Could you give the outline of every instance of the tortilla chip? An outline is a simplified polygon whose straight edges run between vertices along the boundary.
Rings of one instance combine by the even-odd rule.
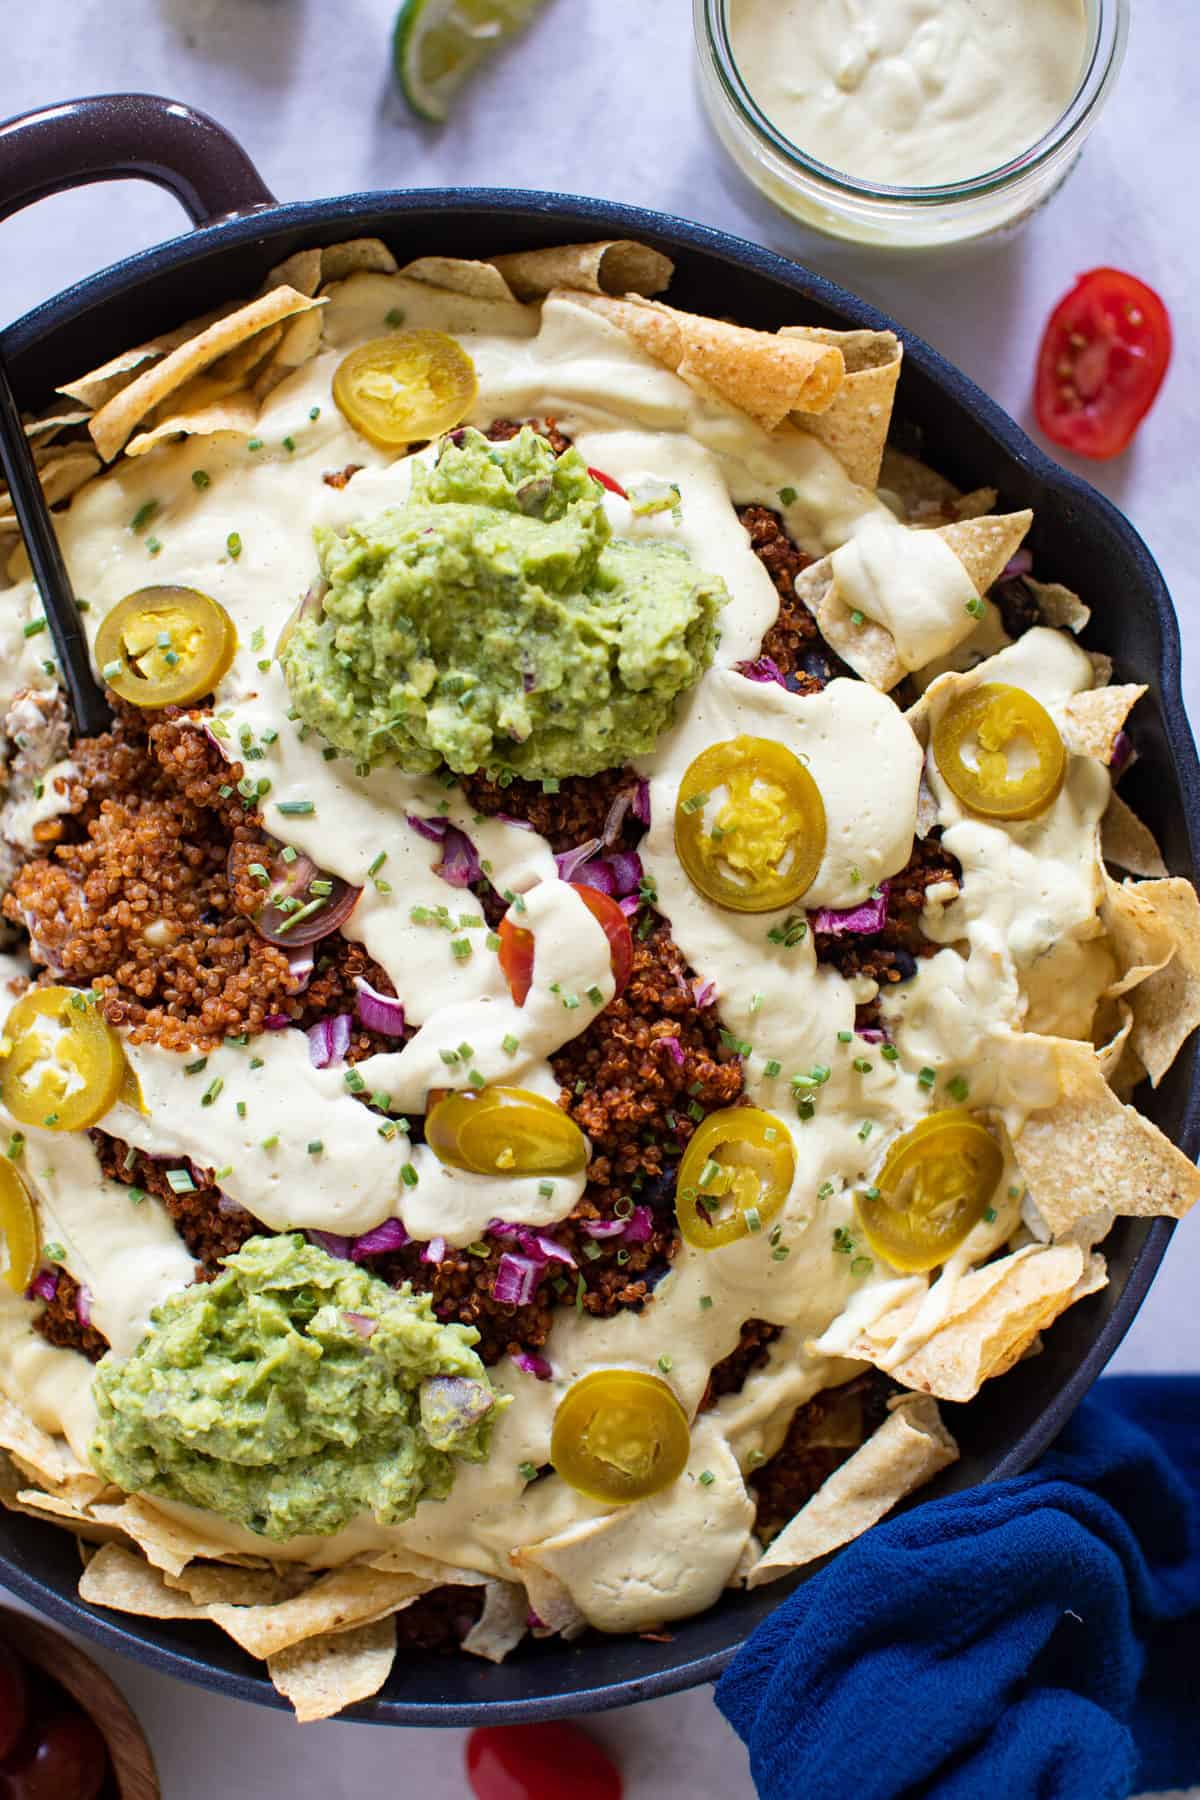
[[[1173,953],[1159,968],[1150,972],[1131,994],[1133,1021],[1130,1042],[1154,1087],[1171,1067],[1185,1041],[1200,1023],[1200,901],[1191,882],[1183,878],[1171,878],[1133,884],[1139,900],[1149,905],[1172,945]]]
[[[206,1615],[222,1627],[245,1651],[264,1659],[306,1639],[370,1623],[405,1607],[432,1585],[420,1578],[399,1574],[388,1575],[360,1566],[351,1565],[326,1574],[301,1593],[276,1605],[242,1606],[215,1603],[206,1608]]]
[[[1089,755],[1107,766],[1111,761],[1117,739],[1134,705],[1147,691],[1146,685],[1106,686],[1071,695],[1065,702],[1060,730],[1064,744],[1072,754]]]
[[[49,505],[56,506],[68,499],[100,471],[101,463],[95,452],[84,444],[52,448],[44,458],[39,458],[39,473],[43,492]]]
[[[512,304],[515,296],[503,276],[493,263],[438,256],[428,256],[416,260],[402,267],[399,272],[404,277],[475,299]]]
[[[321,252],[321,277],[322,285],[343,279],[360,271],[388,274],[395,273],[398,267],[395,257],[380,239],[367,236],[324,247]]]
[[[199,1605],[220,1603],[244,1606],[278,1604],[295,1596],[318,1578],[311,1569],[303,1565],[291,1564],[260,1568],[248,1568],[225,1563],[198,1562],[188,1565],[178,1576],[164,1571],[164,1579],[168,1587],[184,1593]]]
[[[491,1581],[486,1584],[483,1613],[462,1641],[462,1650],[499,1664],[522,1641],[528,1629],[529,1604],[524,1586],[502,1581]]]
[[[309,297],[314,297],[322,279],[322,251],[317,248],[305,248],[296,252],[270,270],[259,292],[266,293],[275,288],[285,286]]]
[[[434,1585],[467,1586],[485,1585],[492,1578],[482,1572],[463,1568],[405,1548],[398,1548],[394,1550],[371,1553],[357,1560],[362,1566],[389,1573],[400,1573],[418,1576]]]
[[[111,461],[127,442],[135,426],[192,378],[253,337],[284,320],[322,304],[285,286],[276,288],[222,318],[165,356],[104,404],[89,421],[89,431],[104,461]]]
[[[883,453],[877,486],[895,498],[903,515],[911,521],[923,515],[942,512],[948,516],[952,506],[960,497],[960,490],[943,476],[916,458],[887,445]]]
[[[278,348],[255,377],[253,390],[255,400],[259,405],[289,375],[314,357],[320,349],[323,331],[322,313],[314,311],[299,315],[288,323],[284,329]]]
[[[675,267],[668,257],[646,245],[628,240],[614,240],[511,253],[490,259],[516,297],[523,301],[543,297],[557,288],[613,296],[654,296],[668,289]]]
[[[747,1587],[762,1586],[837,1549],[882,1519],[900,1500],[922,1486],[959,1457],[957,1445],[943,1423],[936,1402],[923,1396],[907,1396],[856,1452],[835,1470],[787,1525],[748,1574]]]
[[[75,1458],[65,1440],[51,1437],[0,1391],[0,1449],[10,1452],[19,1467],[26,1471],[30,1479],[62,1494],[71,1476],[87,1476],[98,1491],[104,1484]]]
[[[39,417],[26,417],[24,421],[25,434],[31,441],[40,446],[49,443],[63,431],[87,422],[89,415],[88,409],[66,410],[56,406]]]
[[[1101,904],[1100,915],[1120,971],[1119,977],[1105,990],[1109,998],[1124,994],[1136,988],[1167,965],[1175,952],[1175,940],[1171,927],[1161,917],[1148,890],[1158,885],[1131,881],[1117,883],[1104,871],[1103,876],[1104,897]]]
[[[126,454],[132,458],[144,455],[157,444],[171,438],[189,436],[205,437],[228,433],[244,436],[252,432],[258,418],[258,405],[254,394],[244,392],[206,402],[198,392],[193,391],[187,409],[171,413],[158,424],[132,438],[126,446]]]
[[[556,290],[575,304],[596,311],[629,336],[644,352],[692,385],[714,390],[728,403],[744,411],[770,432],[794,412],[822,412],[831,405],[844,379],[844,362],[839,350],[678,311],[656,301],[616,300],[608,296]]]
[[[1108,1086],[1093,1046],[1072,1040],[1044,1040],[1053,1045],[1060,1081],[1060,1098],[1052,1107],[1033,1113],[1014,1142],[1016,1160],[1040,1213],[1056,1238],[1106,1204],[1117,1214],[1136,1217],[1183,1217],[1200,1196],[1200,1171],[1148,1120],[1117,1097]]]
[[[841,350],[845,366],[845,379],[829,409],[815,416],[798,415],[794,422],[824,443],[837,457],[854,482],[872,491],[878,482],[903,355],[902,343],[892,332],[863,330],[837,331],[816,327],[783,327],[778,334]]]
[[[172,1576],[179,1576],[190,1563],[201,1558],[221,1560],[226,1552],[220,1539],[160,1511],[148,1500],[141,1496],[130,1496],[115,1504],[97,1503],[91,1513],[98,1521],[118,1528],[136,1543],[153,1566]]]
[[[519,1570],[520,1578],[528,1596],[529,1608],[547,1632],[558,1634],[568,1641],[586,1630],[587,1621],[564,1582],[550,1570],[527,1558],[525,1551],[513,1552],[511,1559]]]
[[[1091,610],[1073,591],[1058,583],[1042,583],[1027,575],[1024,581],[1035,597],[1042,622],[1051,627],[1070,630],[1074,634],[1081,632],[1090,620]]]
[[[396,1651],[396,1628],[394,1618],[389,1616],[362,1626],[309,1639],[268,1657],[267,1670],[275,1687],[292,1703],[297,1721],[303,1723],[332,1717],[354,1703],[372,1697],[382,1688],[392,1669]]]
[[[909,670],[898,654],[891,631],[868,617],[855,625],[852,612],[836,589],[831,558],[827,556],[803,571],[794,584],[796,593],[816,616],[820,630],[832,648],[865,680],[885,692],[896,686]],[[990,588],[1023,539],[1033,518],[1032,512],[1025,512],[967,520],[936,528],[937,533],[958,558],[979,595]],[[970,615],[963,616],[966,632],[971,629]]]
[[[111,1543],[101,1547],[84,1568],[79,1581],[79,1597],[89,1603],[144,1617],[193,1620],[206,1618],[208,1610],[191,1600],[187,1595],[167,1586],[161,1572],[153,1568],[141,1557],[119,1544]]]
[[[1148,878],[1161,878],[1167,875],[1167,868],[1154,835],[1114,790],[1101,823],[1101,850],[1105,861],[1133,875]]]

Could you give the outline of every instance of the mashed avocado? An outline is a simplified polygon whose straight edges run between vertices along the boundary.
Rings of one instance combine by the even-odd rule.
[[[334,1259],[296,1234],[251,1239],[214,1281],[173,1295],[153,1312],[151,1328],[129,1360],[104,1359],[94,1384],[100,1425],[91,1452],[96,1468],[130,1493],[141,1491],[208,1509],[273,1540],[333,1532],[359,1513],[369,1512],[386,1525],[411,1518],[420,1499],[445,1499],[455,1479],[453,1458],[484,1461],[493,1420],[502,1405],[472,1347],[479,1335],[467,1326],[439,1324],[426,1296],[391,1288],[352,1263]]]
[[[528,428],[503,447],[468,429],[443,442],[436,464],[414,463],[411,494],[403,505],[340,530],[315,534],[326,590],[320,616],[300,617],[280,657],[300,717],[363,763],[395,763],[414,772],[487,768],[538,778],[594,773],[649,750],[671,718],[675,697],[698,679],[713,657],[718,612],[728,595],[721,580],[698,569],[683,550],[664,543],[613,539],[599,486],[574,448],[556,458],[546,440]]]

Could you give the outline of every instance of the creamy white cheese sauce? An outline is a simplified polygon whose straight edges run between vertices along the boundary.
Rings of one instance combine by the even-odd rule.
[[[752,97],[781,134],[811,157],[843,173],[875,184],[923,187],[959,181],[1001,167],[1030,148],[1062,116],[1082,75],[1088,36],[1083,0],[729,0],[729,28],[735,60]]]
[[[603,1319],[560,1306],[546,1350],[553,1377],[543,1383],[505,1362],[494,1378],[517,1402],[500,1417],[488,1463],[460,1470],[451,1495],[393,1530],[363,1519],[331,1539],[298,1539],[272,1553],[331,1565],[369,1549],[408,1550],[511,1579],[513,1552],[532,1547],[598,1625],[632,1629],[706,1605],[737,1568],[753,1522],[742,1474],[778,1446],[794,1407],[854,1368],[813,1341],[904,1296],[928,1293],[924,1324],[942,1314],[959,1274],[1015,1230],[1018,1204],[1002,1203],[935,1284],[837,1249],[857,1232],[852,1191],[877,1170],[890,1141],[938,1103],[954,1074],[1011,1119],[1038,1096],[1003,1029],[1054,1016],[1050,959],[1094,949],[1095,829],[1107,791],[1107,774],[1078,758],[1046,819],[1003,829],[963,817],[892,699],[848,680],[805,698],[737,674],[777,615],[777,596],[733,509],[757,501],[783,512],[790,535],[815,557],[857,542],[847,566],[902,636],[920,599],[911,653],[922,655],[963,609],[962,566],[933,537],[908,530],[812,437],[786,426],[771,436],[652,363],[607,321],[562,298],[537,309],[461,299],[396,277],[356,276],[335,291],[325,319],[327,349],[269,397],[253,450],[235,436],[183,441],[122,462],[76,497],[59,530],[93,635],[109,606],[140,583],[178,582],[213,594],[236,621],[240,650],[217,695],[216,742],[268,784],[261,810],[272,833],[363,892],[344,929],[385,968],[417,1032],[404,1047],[359,1064],[359,1077],[399,1115],[421,1114],[429,1091],[485,1079],[557,1094],[549,1059],[613,997],[607,940],[537,834],[473,814],[459,787],[386,769],[363,776],[293,720],[272,649],[317,570],[311,530],[377,511],[402,499],[411,475],[350,432],[331,401],[330,379],[346,346],[385,330],[390,312],[460,335],[480,371],[474,420],[555,416],[587,459],[629,488],[674,481],[679,505],[642,519],[616,496],[606,502],[615,530],[677,543],[730,588],[715,667],[679,702],[674,724],[643,763],[653,820],[640,852],[674,936],[742,1052],[747,1097],[777,1114],[795,1149],[795,1180],[772,1229],[710,1254],[685,1245],[646,1308]],[[496,1216],[541,1227],[570,1214],[585,1178],[484,1178],[451,1170],[349,1092],[345,1067],[314,1069],[303,1034],[289,1029],[210,1051],[203,1071],[185,1072],[195,1057],[129,1044],[146,1110],[119,1103],[104,1128],[173,1166],[215,1171],[221,1191],[268,1226],[359,1234],[395,1215],[415,1239],[470,1244]],[[779,741],[805,760],[826,806],[827,850],[803,907],[857,905],[910,858],[923,766],[965,880],[926,912],[929,935],[946,945],[885,1002],[901,1054],[893,1063],[853,1031],[856,1007],[875,987],[817,964],[810,932],[788,946],[768,936],[788,914],[738,914],[714,907],[690,885],[673,848],[679,782],[699,751],[741,733]],[[660,1374],[694,1415],[712,1370],[753,1315],[784,1327],[764,1369],[695,1425],[689,1470],[664,1496],[614,1513],[585,1500],[554,1475],[529,1485],[519,1468],[547,1463],[556,1402],[578,1375],[613,1365]],[[105,1180],[88,1140],[31,1131],[23,1169],[43,1219],[118,1354],[137,1343],[152,1305],[191,1279],[191,1261],[158,1203]],[[0,1306],[0,1382],[78,1448],[86,1443],[91,1367],[30,1333],[31,1307]],[[466,830],[516,923],[535,937],[533,984],[523,1007],[513,1004],[476,900],[435,873],[443,852],[406,823],[412,813]],[[1055,707],[1092,680],[1090,662],[1058,633],[1034,633],[989,665]],[[28,578],[11,590],[0,630],[0,699],[49,681],[19,627],[40,611]],[[239,1549],[262,1550],[244,1531],[207,1517],[204,1529]],[[153,498],[156,555],[130,520]],[[365,465],[339,490],[321,478],[350,464]],[[798,1117],[791,1082],[799,1075],[812,1109]]]

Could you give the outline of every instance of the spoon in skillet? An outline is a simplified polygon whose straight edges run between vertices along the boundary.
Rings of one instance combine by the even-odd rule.
[[[4,361],[0,357],[0,459],[42,601],[72,709],[77,735],[90,736],[105,732],[112,724],[112,711],[95,676],[73,590],[41,484],[34,457],[21,420]]]

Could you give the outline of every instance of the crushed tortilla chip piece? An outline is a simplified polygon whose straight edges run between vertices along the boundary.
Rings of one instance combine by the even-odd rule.
[[[756,1588],[816,1560],[855,1538],[890,1512],[903,1498],[927,1483],[943,1468],[957,1460],[960,1451],[943,1422],[935,1400],[909,1394],[856,1452],[834,1471],[782,1531],[748,1574],[747,1587]]]
[[[527,1633],[529,1604],[524,1587],[510,1582],[490,1581],[486,1583],[483,1612],[462,1641],[462,1650],[499,1664],[522,1640]]]
[[[1043,583],[1027,575],[1024,579],[1026,585],[1034,595],[1042,622],[1048,626],[1068,630],[1077,635],[1084,629],[1091,617],[1091,610],[1073,591],[1059,583]]]
[[[529,1600],[529,1607],[547,1631],[558,1634],[568,1641],[582,1633],[587,1627],[586,1617],[575,1602],[566,1584],[550,1570],[518,1551],[513,1553],[511,1559],[518,1570]]]
[[[225,1554],[225,1548],[220,1539],[164,1513],[142,1496],[132,1495],[115,1504],[99,1502],[92,1507],[92,1516],[102,1523],[118,1528],[137,1544],[152,1565],[173,1576],[178,1576],[190,1563],[199,1558],[218,1560]]]
[[[1107,766],[1111,761],[1117,740],[1134,705],[1147,691],[1145,685],[1130,684],[1101,687],[1071,695],[1065,702],[1060,729],[1064,744],[1071,754],[1089,755]]]
[[[399,271],[401,276],[474,299],[512,304],[515,296],[507,281],[493,263],[441,256],[426,256],[404,265]]]
[[[193,377],[254,336],[288,318],[316,307],[322,303],[285,286],[274,289],[217,321],[166,355],[102,405],[89,421],[89,431],[104,461],[111,461],[126,444],[136,425]]]
[[[369,237],[354,239],[324,247],[321,253],[321,277],[322,285],[343,279],[358,272],[389,274],[395,273],[398,266],[395,258],[381,239]]]
[[[1160,914],[1151,895],[1156,884],[1133,881],[1116,882],[1104,871],[1100,915],[1120,973],[1105,991],[1110,998],[1130,992],[1166,966],[1175,953],[1175,938],[1171,926]]]
[[[1183,1217],[1200,1197],[1200,1171],[1151,1122],[1111,1092],[1093,1046],[1068,1039],[1045,1040],[1053,1045],[1059,1074],[1060,1098],[1052,1107],[1032,1114],[1014,1141],[1016,1160],[1040,1213],[1056,1238],[1106,1204],[1117,1214],[1138,1217]]]
[[[89,1603],[144,1617],[193,1620],[207,1618],[207,1609],[191,1600],[189,1596],[167,1586],[161,1573],[135,1553],[115,1542],[100,1547],[85,1567],[79,1581],[79,1597]]]
[[[392,1669],[396,1651],[396,1629],[394,1617],[390,1616],[344,1631],[307,1639],[267,1657],[267,1669],[274,1686],[292,1703],[298,1723],[307,1723],[331,1717],[353,1704],[373,1696],[383,1687]]]
[[[371,1622],[403,1608],[431,1586],[420,1578],[398,1574],[388,1575],[358,1565],[334,1570],[297,1595],[276,1605],[240,1606],[215,1603],[206,1608],[207,1616],[222,1627],[243,1649],[260,1658],[267,1658],[305,1639]]]
[[[872,491],[877,485],[904,351],[900,340],[892,332],[864,330],[839,331],[818,327],[782,327],[778,335],[840,349],[845,363],[845,379],[832,404],[822,414],[797,414],[793,422],[830,448],[855,483]]]
[[[260,292],[268,292],[277,287],[285,286],[309,297],[314,297],[322,280],[322,251],[317,248],[307,248],[297,251],[269,271]]]
[[[1182,877],[1124,885],[1134,887],[1140,900],[1150,907],[1172,946],[1172,955],[1135,987],[1130,996],[1133,1018],[1130,1042],[1155,1087],[1172,1065],[1185,1041],[1200,1022],[1200,900],[1192,883]]]
[[[747,413],[770,432],[794,412],[821,412],[831,405],[844,379],[844,363],[840,350],[678,311],[656,301],[613,299],[604,295],[555,290],[560,298],[597,312],[626,334],[649,356],[691,384],[714,389],[727,403]]]
[[[648,246],[629,240],[607,240],[594,243],[552,247],[548,249],[510,253],[490,259],[513,294],[522,300],[538,299],[558,288],[615,296],[636,295],[647,297],[661,293],[669,286],[675,267],[669,258]]]
[[[1157,842],[1152,832],[1114,790],[1101,823],[1101,850],[1105,861],[1133,875],[1148,878],[1166,877],[1168,871]]]
[[[259,1569],[238,1567],[222,1563],[190,1563],[178,1576],[163,1571],[166,1585],[187,1595],[189,1599],[202,1606],[219,1603],[241,1606],[278,1604],[295,1596],[314,1581],[315,1577],[311,1569],[296,1565]]]

